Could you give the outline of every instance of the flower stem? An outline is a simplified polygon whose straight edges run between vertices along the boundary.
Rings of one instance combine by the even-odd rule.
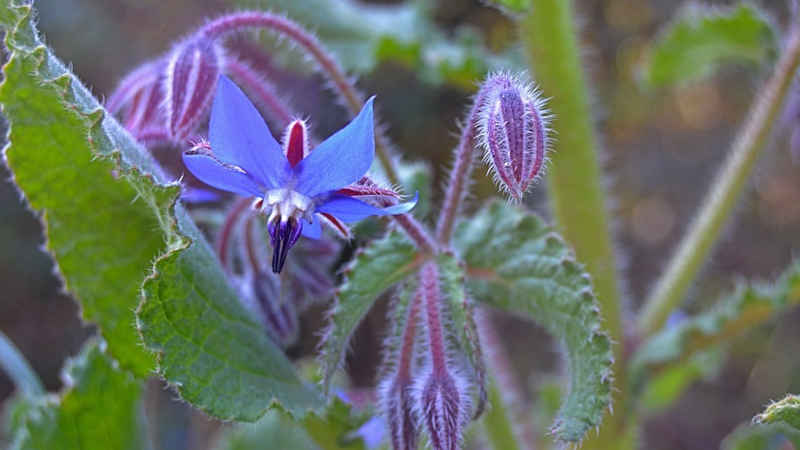
[[[230,245],[232,241],[233,232],[242,215],[250,206],[252,199],[245,197],[239,197],[230,208],[220,229],[216,243],[216,251],[222,265],[226,270],[231,270],[229,261],[230,253]]]
[[[456,219],[462,203],[467,193],[475,157],[474,153],[475,139],[478,129],[479,114],[486,97],[495,86],[489,83],[483,85],[476,95],[466,121],[462,128],[459,142],[455,150],[455,161],[450,174],[441,215],[437,224],[436,237],[438,242],[443,246],[448,246]]]
[[[311,56],[323,74],[327,75],[333,84],[335,90],[343,100],[352,117],[356,116],[364,104],[364,99],[347,76],[343,69],[315,36],[296,23],[284,17],[267,12],[246,11],[227,15],[206,24],[198,33],[213,40],[224,34],[244,28],[263,28],[280,34],[286,37],[303,49]],[[390,146],[388,140],[378,128],[375,135],[376,139],[376,153],[389,181],[393,184],[399,184],[399,178],[390,155]]]
[[[617,270],[607,209],[606,191],[598,158],[598,144],[591,115],[589,96],[581,60],[573,9],[573,0],[533,0],[531,11],[520,19],[518,26],[521,40],[537,82],[544,93],[553,99],[549,104],[553,116],[552,127],[557,138],[554,143],[550,167],[547,175],[550,201],[560,231],[591,275],[607,331],[614,342],[616,392],[614,400],[616,411],[625,410],[625,381],[621,298],[617,277]],[[583,448],[616,448],[615,439],[623,414],[607,415],[599,434],[586,440]]]
[[[747,183],[748,178],[758,158],[764,149],[772,127],[780,111],[800,62],[800,24],[793,20],[791,32],[785,48],[772,75],[756,99],[747,121],[741,129],[726,160],[688,231],[671,260],[666,271],[656,284],[639,317],[638,330],[642,336],[649,336],[661,328],[672,311],[681,304],[690,286],[707,257]]]
[[[7,373],[21,393],[27,397],[39,396],[44,394],[45,390],[39,378],[22,354],[4,333],[0,330],[0,367]]]
[[[438,276],[438,270],[435,262],[428,262],[422,268],[420,273],[421,277],[420,288],[424,305],[428,332],[428,342],[434,376],[447,376],[446,353],[444,342],[444,334],[440,316],[440,303],[441,299]]]
[[[423,253],[432,254],[436,252],[437,247],[436,243],[424,225],[419,222],[410,214],[401,214],[392,216],[393,220],[401,227]]]

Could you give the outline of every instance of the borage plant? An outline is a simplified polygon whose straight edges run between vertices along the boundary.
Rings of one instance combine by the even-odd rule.
[[[638,318],[624,318],[604,192],[570,2],[557,0],[497,1],[514,19],[541,92],[510,54],[484,64],[483,77],[464,121],[441,203],[417,194],[431,192],[427,170],[402,161],[372,117],[381,95],[365,100],[332,53],[298,23],[267,11],[240,11],[211,20],[160,56],[131,71],[102,105],[41,42],[28,3],[11,1],[0,7],[8,55],[0,98],[9,129],[5,158],[29,206],[43,218],[48,246],[66,287],[81,304],[84,319],[97,325],[99,333],[65,369],[66,390],[51,396],[5,336],[0,342],[0,361],[18,385],[8,424],[14,448],[148,448],[149,427],[138,414],[145,379],[155,373],[185,401],[212,417],[231,422],[259,422],[259,427],[232,426],[218,436],[221,448],[306,447],[334,448],[388,445],[395,449],[477,447],[484,444],[501,450],[581,443],[584,448],[635,448],[643,418],[653,411],[652,396],[667,405],[703,373],[709,352],[721,353],[730,339],[798,301],[800,280],[796,266],[773,285],[744,286],[715,309],[667,326],[713,245],[769,135],[800,60],[800,26],[794,18],[776,65],[698,217]],[[758,63],[769,62],[776,34],[756,7],[743,5],[729,10],[694,9],[681,15],[654,45],[643,78],[654,86],[706,75],[720,62],[739,58]],[[568,364],[568,381],[554,391],[560,407],[544,431],[521,403],[526,394],[510,368],[510,359],[491,320],[492,309],[535,321],[562,342]],[[290,42],[322,73],[352,119],[326,140],[312,134],[313,111],[296,111],[255,61],[269,54],[250,30],[268,31]],[[385,292],[391,297],[378,384],[365,396],[348,382],[343,362],[356,328]],[[304,310],[321,303],[329,310],[316,362],[316,375],[305,376],[285,354],[300,338]],[[730,448],[775,433],[797,443],[797,400],[791,396],[757,416],[767,426],[743,428],[726,441]],[[506,200],[474,201],[477,213],[463,216],[479,152]],[[558,231],[520,205],[547,165],[550,197]],[[432,32],[417,44],[421,78],[432,76],[426,56],[443,46],[444,37]],[[392,20],[375,21],[358,39],[392,42]],[[388,9],[363,11],[369,19],[406,17]],[[448,48],[477,52],[472,44],[448,42]],[[351,229],[349,225],[375,215],[383,219]],[[433,210],[434,225],[418,209],[423,203]]]

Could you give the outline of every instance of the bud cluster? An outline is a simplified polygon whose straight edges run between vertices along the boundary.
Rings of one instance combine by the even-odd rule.
[[[439,274],[435,263],[428,263],[420,270],[419,285],[404,322],[403,331],[392,336],[387,343],[391,358],[383,366],[390,366],[379,389],[383,413],[388,423],[392,445],[395,450],[414,450],[418,447],[420,429],[424,431],[433,450],[458,450],[461,446],[463,429],[469,419],[472,410],[471,391],[461,366],[465,358],[459,358],[448,346],[449,337],[441,316],[443,298],[439,283]],[[400,338],[400,343],[393,342],[391,338]]]
[[[479,109],[478,127],[480,131],[478,139],[485,151],[484,158],[490,165],[497,184],[515,200],[520,201],[528,188],[541,172],[545,161],[548,144],[548,129],[549,115],[545,107],[545,102],[537,89],[518,77],[503,73],[498,73],[490,76],[483,85],[489,88]]]

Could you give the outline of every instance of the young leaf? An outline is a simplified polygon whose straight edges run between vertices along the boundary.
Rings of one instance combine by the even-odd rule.
[[[241,306],[213,252],[180,204],[175,204],[179,190],[176,185],[164,187],[168,181],[150,157],[102,108],[83,85],[51,54],[38,37],[32,21],[30,5],[13,2],[0,3],[0,21],[6,30],[6,41],[11,53],[0,95],[5,114],[10,123],[10,143],[5,155],[18,183],[33,207],[42,211],[47,222],[48,244],[70,289],[83,306],[85,317],[98,323],[111,353],[123,367],[143,376],[152,370],[154,359],[142,347],[133,324],[138,324],[146,346],[158,353],[158,370],[185,399],[212,415],[227,419],[256,420],[276,400],[296,417],[322,405],[321,395],[300,380],[289,361]],[[140,298],[142,281],[153,271],[144,288],[145,297],[135,321],[133,312]]]
[[[96,342],[89,342],[79,356],[67,362],[63,376],[67,390],[56,396],[52,395],[41,398],[27,409],[24,425],[24,435],[17,444],[19,449],[38,449],[89,450],[94,449],[135,450],[143,448],[140,438],[141,425],[138,419],[138,411],[141,386],[132,376],[113,367],[113,362],[101,352]]]
[[[493,202],[470,220],[460,224],[455,235],[455,243],[467,265],[468,285],[476,300],[537,322],[565,344],[569,366],[569,391],[551,430],[559,441],[579,442],[589,430],[600,424],[610,404],[612,354],[610,341],[603,328],[598,306],[589,277],[575,260],[564,242],[538,217],[500,202]]]
[[[693,3],[684,8],[655,41],[648,59],[642,69],[643,81],[652,86],[663,86],[688,82],[709,76],[723,63],[735,63],[757,65],[765,63],[776,54],[778,40],[772,25],[764,14],[754,4],[742,2],[737,7],[726,10],[701,6]]]
[[[754,422],[760,424],[773,424],[782,422],[792,427],[795,431],[800,432],[800,396],[796,395],[788,395],[783,399],[773,403],[768,406],[765,411],[754,418]]]
[[[407,239],[397,232],[393,232],[382,239],[373,242],[357,254],[353,262],[345,272],[347,279],[339,289],[335,305],[331,313],[329,330],[322,343],[321,360],[324,390],[328,392],[332,377],[343,361],[350,338],[357,326],[372,306],[379,295],[390,287],[406,278],[421,262],[414,247]]]
[[[749,284],[741,283],[733,294],[718,302],[713,309],[688,319],[675,326],[666,328],[643,343],[631,359],[630,367],[634,380],[640,378],[647,367],[654,368],[680,363],[700,351],[717,347],[726,343],[753,327],[768,320],[780,312],[794,305],[800,304],[800,262],[792,265],[774,284],[756,283]]]

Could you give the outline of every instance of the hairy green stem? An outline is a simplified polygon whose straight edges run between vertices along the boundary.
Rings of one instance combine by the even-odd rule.
[[[526,51],[532,71],[543,92],[552,99],[549,105],[554,117],[552,124],[556,137],[548,175],[550,202],[560,231],[573,248],[578,258],[592,276],[597,297],[601,307],[606,329],[617,344],[614,349],[615,359],[614,373],[616,381],[615,411],[623,407],[621,398],[625,384],[623,366],[623,336],[620,297],[610,226],[606,206],[605,189],[597,152],[598,144],[590,111],[589,96],[580,57],[571,0],[532,0],[532,11],[520,19],[519,26],[520,38]],[[607,417],[604,427],[609,428],[609,421],[617,421],[620,414]]]
[[[680,305],[719,236],[749,178],[750,173],[766,145],[772,126],[776,121],[800,61],[800,24],[794,22],[783,53],[772,75],[758,94],[747,121],[741,129],[725,162],[684,238],[672,258],[664,275],[658,280],[639,317],[638,330],[643,337],[651,335],[663,326],[671,312]]]
[[[25,358],[7,336],[0,330],[0,366],[8,375],[12,380],[19,391],[24,395],[28,397],[32,397],[45,394],[45,390],[42,383]]]

